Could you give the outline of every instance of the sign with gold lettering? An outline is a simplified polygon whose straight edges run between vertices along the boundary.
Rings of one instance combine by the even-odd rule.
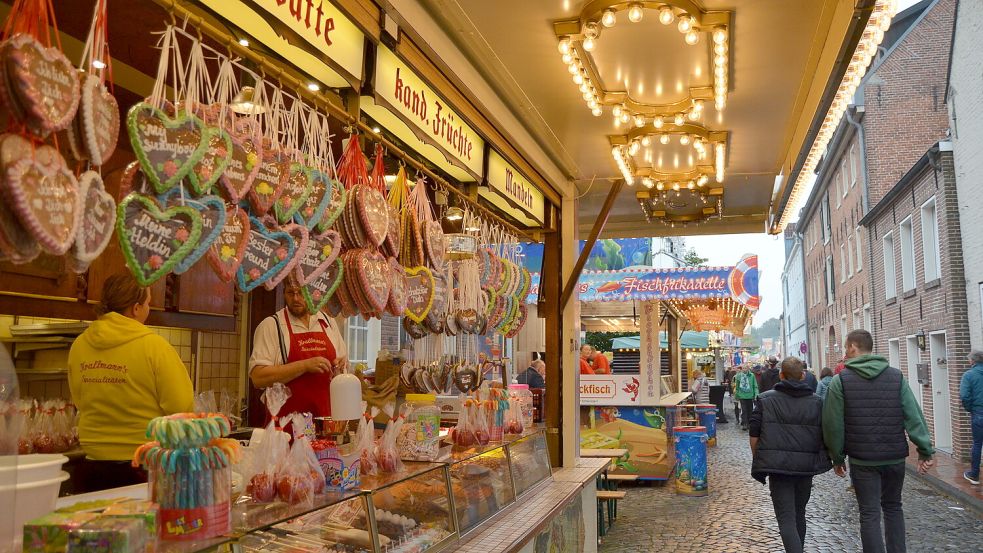
[[[544,223],[544,196],[534,185],[503,157],[492,148],[489,154],[486,181],[488,186],[507,199],[509,203],[523,211],[540,224]]]
[[[377,60],[375,78],[375,98],[398,115],[405,123],[411,127],[418,138],[436,146],[442,152],[449,162],[466,170],[476,179],[480,178],[484,159],[484,141],[441,97],[387,47],[380,45],[377,49]]]
[[[364,35],[355,24],[327,0],[201,0],[202,4],[247,33],[253,38],[326,86],[334,88],[348,87],[361,82],[364,51]]]

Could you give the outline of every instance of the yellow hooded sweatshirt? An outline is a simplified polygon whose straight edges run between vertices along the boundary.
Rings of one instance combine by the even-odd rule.
[[[68,358],[70,388],[73,399],[79,410],[79,439],[87,457],[94,460],[129,460],[138,446],[148,441],[145,434],[148,422],[155,417],[193,410],[193,387],[187,370],[174,348],[163,338],[138,321],[116,313],[108,313],[92,323],[73,343]]]

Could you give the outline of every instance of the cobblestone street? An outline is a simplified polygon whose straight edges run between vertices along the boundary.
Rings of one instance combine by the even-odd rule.
[[[710,495],[704,498],[690,498],[675,495],[671,482],[663,486],[622,486],[628,493],[626,499],[620,502],[617,521],[600,546],[601,553],[679,552],[721,553],[726,552],[783,552],[767,487],[750,478],[751,456],[746,434],[733,421],[733,411],[728,402],[731,423],[718,426],[718,447],[709,451]],[[909,474],[906,478],[904,496],[908,551],[914,553],[983,551],[983,525],[973,512],[946,496],[942,495]],[[853,493],[847,489],[849,479],[839,479],[831,471],[816,478],[808,512],[807,552],[860,552],[858,508]]]

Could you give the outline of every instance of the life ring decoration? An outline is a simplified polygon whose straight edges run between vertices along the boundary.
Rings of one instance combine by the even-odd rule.
[[[732,297],[750,309],[755,311],[760,307],[758,261],[757,255],[746,254],[728,275],[728,284]]]

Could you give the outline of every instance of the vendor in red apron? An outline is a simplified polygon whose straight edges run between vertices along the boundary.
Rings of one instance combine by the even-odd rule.
[[[331,415],[329,387],[333,376],[344,371],[347,365],[347,349],[335,322],[322,312],[310,313],[298,283],[292,274],[282,285],[285,308],[262,321],[255,330],[253,348],[249,363],[251,382],[258,388],[265,388],[277,383],[283,383],[291,389],[291,396],[280,410],[281,414],[309,412],[315,417],[327,417]]]

